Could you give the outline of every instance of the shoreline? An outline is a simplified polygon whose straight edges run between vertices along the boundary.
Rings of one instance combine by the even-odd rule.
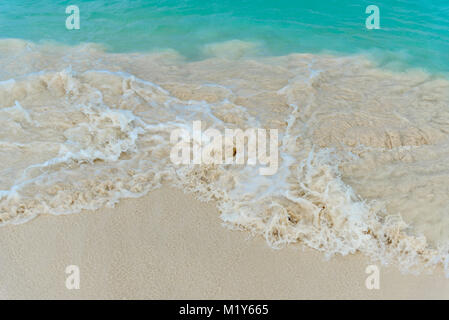
[[[279,250],[272,250],[261,237],[248,239],[248,233],[229,230],[221,225],[218,211],[213,202],[203,203],[179,190],[164,186],[141,198],[135,199],[124,199],[113,208],[103,208],[94,212],[86,211],[65,216],[40,216],[25,224],[4,226],[0,231],[0,244],[2,248],[0,255],[0,298],[7,299],[250,299],[447,299],[449,295],[449,280],[444,277],[441,267],[431,275],[403,275],[394,267],[380,266],[380,290],[368,290],[365,286],[366,275],[365,268],[372,263],[360,254],[335,257],[326,262],[323,254],[297,245],[291,245]],[[80,269],[80,290],[68,290],[65,286],[65,269],[67,265],[78,265]]]
[[[423,73],[433,78],[445,80],[449,80],[449,70],[434,69],[427,66],[409,64],[396,58],[390,61],[385,61],[385,53],[376,49],[369,50],[363,49],[351,52],[324,49],[317,51],[294,51],[282,53],[269,53],[260,49],[258,42],[234,39],[215,43],[211,43],[198,47],[197,57],[190,57],[171,47],[161,47],[142,50],[117,51],[111,50],[105,43],[91,42],[68,43],[52,40],[36,40],[17,38],[0,38],[0,49],[13,48],[17,51],[25,50],[44,51],[54,51],[57,55],[66,52],[71,52],[76,55],[84,50],[96,56],[112,56],[121,57],[126,56],[143,59],[150,57],[156,57],[169,60],[173,63],[196,64],[210,60],[247,61],[267,61],[298,56],[314,56],[326,59],[340,59],[361,60],[370,63],[372,67],[381,71],[394,74]],[[22,78],[41,71],[52,72],[60,72],[62,68],[54,68],[51,63],[47,69],[21,74],[12,78],[0,80],[5,81],[13,80],[17,77]],[[90,71],[111,71],[104,69],[93,69]],[[392,58],[396,54],[401,54],[393,51]],[[73,61],[73,66],[77,65],[76,61]],[[265,52],[260,55],[259,51]]]
[[[382,71],[363,59],[294,55],[269,59],[245,60],[210,59],[195,63],[175,62],[175,55],[156,54],[144,56],[115,55],[94,50],[74,52],[70,60],[78,63],[68,69],[67,50],[50,52],[37,48],[20,56],[2,75],[15,74],[21,79],[1,83],[3,152],[4,156],[0,221],[6,223],[39,215],[72,213],[85,209],[92,210],[116,203],[123,198],[139,197],[169,181],[204,200],[216,199],[212,210],[194,209],[184,224],[196,223],[191,232],[202,236],[192,238],[172,215],[177,209],[197,206],[193,196],[178,195],[158,205],[158,197],[166,198],[172,191],[166,188],[142,199],[120,202],[115,209],[100,209],[98,213],[76,217],[41,217],[29,226],[7,227],[4,247],[14,249],[19,245],[35,247],[30,253],[24,248],[5,270],[19,270],[16,283],[29,278],[31,264],[50,272],[61,256],[92,264],[99,270],[105,260],[112,269],[104,272],[117,281],[136,281],[133,273],[125,280],[115,274],[115,256],[120,269],[132,269],[138,258],[141,273],[147,274],[148,261],[165,261],[164,251],[183,259],[151,264],[150,270],[163,270],[169,265],[182,266],[188,253],[198,257],[192,264],[199,268],[197,261],[206,261],[211,252],[221,252],[229,247],[202,248],[205,243],[218,241],[207,232],[220,223],[217,207],[225,224],[264,236],[271,247],[300,243],[330,255],[360,252],[369,257],[400,266],[401,270],[419,270],[445,264],[448,252],[432,244],[448,239],[449,221],[446,214],[448,158],[447,109],[449,83],[418,72],[399,74]],[[178,165],[172,159],[172,133],[179,129],[195,132],[195,120],[204,121],[205,126],[222,132],[235,128],[274,129],[283,136],[269,151],[276,150],[281,161],[276,175],[262,176],[256,166]],[[299,277],[297,269],[284,267],[284,259],[294,266],[298,257],[282,253],[280,265],[271,264],[272,268]],[[30,262],[36,253],[59,244],[48,259]],[[102,282],[94,289],[116,297],[123,293],[123,283],[104,292]],[[146,298],[167,294],[162,283],[157,290],[139,289]],[[201,274],[207,274],[227,263],[216,257]],[[361,275],[356,285],[364,284],[367,259],[352,272]],[[211,276],[222,284],[235,281],[224,271]],[[265,251],[254,258],[257,266],[266,264],[262,256],[272,254]],[[152,249],[151,255],[134,248],[134,244]],[[187,243],[193,247],[187,251],[169,251],[177,245],[186,250]],[[311,272],[312,276],[325,283],[333,282]],[[247,273],[236,278],[239,283],[252,276]],[[185,206],[169,207],[180,198]],[[277,285],[273,282],[267,288],[281,288],[290,284]],[[60,72],[44,72],[49,67],[64,70]],[[236,240],[230,240],[235,249],[243,245]],[[303,293],[292,287],[292,298]],[[225,255],[226,261],[235,259],[232,252]],[[92,270],[96,279],[106,277]],[[259,288],[252,293],[257,296],[265,288]],[[147,282],[145,277],[131,287]],[[245,250],[259,250],[249,244]],[[186,267],[184,274],[195,272]],[[30,75],[35,68],[42,72]],[[92,255],[103,257],[97,262]],[[161,234],[160,228],[172,237]],[[120,228],[128,225],[126,233]],[[65,266],[77,263],[67,261]],[[132,262],[130,267],[123,260]]]

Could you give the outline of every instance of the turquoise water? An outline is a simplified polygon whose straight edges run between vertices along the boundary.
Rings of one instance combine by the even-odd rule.
[[[373,53],[381,65],[421,67],[435,71],[449,71],[449,4],[448,0],[424,1],[379,0],[375,1],[352,1],[316,0],[312,1],[256,0],[223,1],[123,0],[81,0],[73,1],[14,0],[0,2],[0,38],[20,38],[34,41],[51,40],[71,44],[86,42],[102,43],[112,52],[131,52],[173,48],[190,59],[203,59],[202,48],[205,44],[237,39],[259,43],[261,54],[282,55],[294,52],[308,52],[313,53],[328,52],[345,54],[366,51]],[[65,7],[72,4],[78,5],[81,13],[81,29],[69,31],[65,28]],[[372,3],[380,8],[380,30],[368,30],[365,26],[365,8]]]

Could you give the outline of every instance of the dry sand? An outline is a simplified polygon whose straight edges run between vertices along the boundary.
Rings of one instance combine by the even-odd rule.
[[[107,208],[94,212],[86,212],[65,216],[42,216],[25,224],[0,227],[0,297],[4,299],[32,298],[89,299],[326,299],[380,299],[449,298],[449,279],[445,279],[440,269],[435,275],[403,275],[394,267],[380,268],[380,290],[368,290],[365,286],[365,268],[371,263],[361,255],[338,257],[326,262],[322,254],[293,245],[280,250],[273,250],[260,238],[249,238],[245,232],[231,231],[222,227],[218,212],[213,203],[202,203],[178,190],[165,187],[139,199],[128,199],[121,202],[113,209]],[[65,268],[69,265],[79,265],[81,280],[79,290],[68,290],[65,286]]]

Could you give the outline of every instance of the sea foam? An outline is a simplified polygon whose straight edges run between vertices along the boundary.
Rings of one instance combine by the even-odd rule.
[[[300,243],[321,251],[328,256],[361,252],[377,262],[397,264],[404,271],[417,272],[441,265],[448,271],[449,217],[445,209],[449,206],[448,186],[449,81],[418,71],[397,73],[376,68],[370,61],[358,56],[338,57],[327,55],[296,54],[279,57],[234,59],[214,58],[187,63],[175,55],[164,53],[132,54],[113,54],[98,50],[64,47],[49,51],[44,45],[27,45],[14,42],[18,51],[12,63],[7,49],[0,57],[9,61],[0,72],[0,220],[2,224],[21,223],[41,214],[67,214],[114,204],[124,197],[140,197],[165,183],[177,186],[205,201],[215,200],[225,225],[264,237],[270,246],[278,248],[290,243]],[[206,127],[221,130],[229,129],[263,128],[279,130],[279,168],[274,176],[260,176],[257,166],[220,164],[206,165],[175,165],[170,160],[170,133],[177,128],[191,132],[194,120],[200,120]]]

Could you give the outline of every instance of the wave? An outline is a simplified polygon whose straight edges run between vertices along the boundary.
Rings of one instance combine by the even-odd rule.
[[[385,264],[397,264],[404,272],[420,272],[441,265],[449,275],[449,250],[448,177],[449,81],[421,71],[393,72],[377,68],[371,61],[359,56],[338,57],[330,55],[295,54],[278,57],[241,58],[220,54],[202,61],[188,62],[174,51],[119,54],[107,53],[97,46],[64,47],[53,44],[35,44],[13,40],[0,40],[0,219],[1,224],[22,223],[41,214],[66,214],[113,205],[123,198],[140,197],[165,183],[179,187],[205,201],[215,200],[225,226],[264,236],[269,245],[276,249],[291,243],[300,243],[321,251],[328,256],[359,252]],[[205,127],[219,129],[267,128],[279,130],[279,168],[274,176],[260,176],[257,166],[224,164],[176,165],[170,161],[170,134],[176,129],[193,130],[192,122],[200,119]],[[213,50],[227,48],[229,42],[223,46],[214,45]],[[15,50],[6,43],[13,41]]]

